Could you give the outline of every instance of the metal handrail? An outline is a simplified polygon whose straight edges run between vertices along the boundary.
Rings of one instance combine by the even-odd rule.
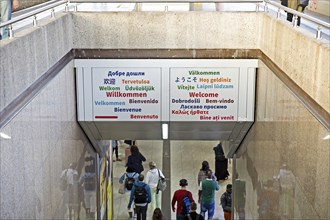
[[[4,22],[0,22],[0,28],[10,25],[23,20],[34,16],[38,14],[54,8],[63,4],[76,3],[124,3],[122,2],[129,3],[162,3],[166,2],[166,3],[170,2],[183,3],[260,3],[264,1],[262,0],[165,0],[167,1],[161,0],[70,0],[59,0],[54,3],[27,13],[25,13],[9,20]]]
[[[64,4],[68,4],[70,2],[66,0],[60,0],[56,2],[45,7],[29,12],[16,17],[10,20],[3,22],[0,23],[0,28],[10,25],[14,24],[15,23],[31,17],[35,16],[40,13],[44,12],[48,10],[52,10],[56,7]]]
[[[327,28],[330,29],[330,23],[325,22],[310,16],[305,14],[306,13],[299,12],[295,10],[284,6],[276,2],[269,0],[264,0],[265,3],[272,5],[289,13],[293,13],[291,14],[296,15],[319,25]]]
[[[330,23],[328,23],[310,16],[303,13],[287,7],[280,4],[276,2],[269,0],[264,0],[265,4],[265,11],[269,10],[268,9],[267,4],[269,4],[278,8],[277,17],[277,18],[281,18],[280,17],[281,10],[285,11],[288,13],[294,14],[293,15],[293,26],[296,27],[297,25],[298,17],[300,17],[312,22],[316,24],[317,26],[316,34],[316,38],[319,39],[321,38],[321,27],[323,27],[329,29],[330,29]]]
[[[77,9],[77,3],[257,3],[256,11],[259,11],[259,7],[260,3],[263,3],[265,13],[268,12],[268,4],[274,6],[278,8],[277,17],[280,17],[281,10],[285,11],[288,13],[292,13],[294,16],[293,26],[297,26],[297,20],[298,16],[310,21],[317,25],[316,36],[317,39],[321,38],[321,27],[325,28],[330,29],[330,24],[326,22],[322,21],[298,11],[291,9],[271,0],[165,0],[167,1],[161,0],[70,0],[60,0],[46,6],[24,14],[18,16],[8,21],[0,23],[0,28],[7,26],[9,26],[9,34],[11,39],[13,37],[12,24],[34,16],[33,26],[37,26],[36,15],[40,13],[44,12],[48,10],[52,10],[51,16],[54,17],[55,15],[54,8],[61,5],[66,4],[65,11],[68,11],[68,5],[71,3],[75,3],[75,12]]]
[[[70,3],[261,3],[264,1],[262,0],[71,0]]]
[[[16,17],[20,15],[25,14],[29,12],[34,11],[40,8],[43,8],[54,3],[60,1],[58,0],[50,0],[46,1],[46,2],[35,5],[13,12],[13,16],[17,16]]]

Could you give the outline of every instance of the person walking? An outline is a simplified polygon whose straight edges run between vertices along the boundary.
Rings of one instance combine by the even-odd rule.
[[[126,166],[129,167],[133,167],[135,172],[139,173],[140,174],[144,169],[142,163],[142,162],[146,161],[146,159],[139,151],[138,147],[136,145],[132,145],[130,149],[131,153],[131,154],[128,158],[128,160]]]
[[[197,204],[194,202],[190,204],[190,211],[189,215],[185,216],[185,220],[204,220],[203,216],[199,214],[196,212],[197,208]]]
[[[215,191],[218,191],[220,188],[217,182],[213,180],[212,179],[212,175],[211,171],[207,171],[207,179],[201,181],[199,189],[199,197],[198,202],[201,203],[201,214],[206,220],[205,213],[208,212],[208,220],[212,220],[214,215],[215,207],[215,201],[214,197],[215,195]]]
[[[232,186],[231,184],[227,184],[226,188],[226,192],[223,193],[221,197],[221,204],[223,209],[224,215],[225,220],[231,220],[231,215],[232,207],[231,209],[232,201],[232,196],[231,198],[232,192]]]
[[[17,0],[0,0],[0,23],[2,23],[8,21],[12,18],[12,11],[18,9],[19,5],[19,1]],[[9,29],[7,26],[3,28],[0,28],[0,40],[9,37]]]
[[[133,168],[131,167],[127,167],[126,172],[120,177],[119,182],[120,184],[124,184],[124,190],[127,202],[127,204],[129,204],[131,192],[132,189],[134,184],[138,181],[138,178],[139,174],[135,172]],[[133,219],[133,205],[131,205],[130,209],[128,209],[129,218],[132,219]]]
[[[189,214],[183,212],[182,207],[183,201],[186,196],[189,198],[190,203],[195,202],[190,191],[186,190],[186,188],[188,185],[188,181],[185,179],[181,179],[179,182],[181,189],[175,191],[175,192],[172,199],[172,211],[175,212],[176,212],[176,220],[184,220],[186,214]],[[175,204],[177,204],[177,205],[175,209]]]
[[[198,186],[199,186],[201,181],[206,179],[207,177],[207,173],[209,170],[212,174],[212,179],[215,180],[216,180],[216,176],[214,175],[212,171],[209,167],[209,163],[207,161],[203,161],[202,164],[202,166],[198,174]]]
[[[137,220],[146,220],[147,218],[147,209],[148,205],[151,201],[151,193],[150,188],[147,184],[143,182],[144,180],[144,176],[145,175],[141,174],[138,177],[138,182],[135,183],[131,191],[130,198],[128,206],[128,210],[131,210],[133,199],[136,207]]]
[[[217,179],[217,181],[224,180],[228,179],[229,174],[228,169],[228,159],[225,157],[224,152],[222,146],[222,142],[218,142],[220,143],[215,147],[213,149],[215,153],[215,175]]]
[[[79,198],[78,197],[78,173],[76,169],[76,163],[70,163],[69,168],[62,171],[60,178],[65,180],[65,181],[67,185],[65,191],[65,199],[69,213],[69,219],[75,219],[74,215],[73,217],[72,215],[72,211],[77,212],[78,202]]]
[[[85,174],[80,177],[79,184],[83,186],[84,200],[85,208],[86,212],[86,216],[88,219],[94,217],[96,212],[96,183],[97,179],[94,165],[87,165],[89,166],[85,166]]]
[[[161,170],[156,167],[156,163],[152,161],[149,164],[149,168],[151,169],[147,172],[146,176],[145,183],[148,184],[151,190],[151,197],[152,195],[151,206],[152,210],[154,210],[156,208],[160,208],[161,204],[161,193],[157,188],[158,183],[161,178],[165,178],[165,177]]]
[[[116,161],[121,161],[121,160],[118,155],[118,149],[119,147],[118,140],[112,140],[112,144],[113,152],[115,152],[116,159],[112,160],[115,162]]]
[[[308,6],[309,2],[309,0],[282,0],[281,3],[282,5],[290,8],[299,12],[304,12],[305,8]],[[291,22],[292,22],[293,18],[293,14],[288,12],[287,13],[287,20]],[[297,25],[300,26],[301,19],[298,15],[297,21]]]

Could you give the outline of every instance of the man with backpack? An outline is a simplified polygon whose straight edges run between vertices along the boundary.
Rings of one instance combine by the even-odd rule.
[[[126,196],[127,204],[129,203],[131,191],[136,181],[137,183],[139,174],[135,172],[133,167],[127,167],[126,172],[120,177],[119,182],[119,183],[124,185],[124,192]],[[133,216],[133,210],[132,205],[131,207],[128,211],[129,216],[132,220]]]
[[[138,177],[138,182],[136,182],[133,186],[131,191],[130,198],[128,206],[128,210],[131,210],[131,208],[133,200],[134,200],[135,206],[136,208],[137,220],[146,220],[147,210],[148,205],[151,201],[151,193],[150,188],[147,184],[143,182],[144,180],[144,175],[140,174]]]
[[[181,187],[181,189],[175,191],[175,192],[172,199],[172,208],[173,212],[176,212],[176,220],[184,220],[186,215],[188,215],[190,211],[190,204],[195,201],[194,200],[192,196],[192,193],[186,190],[186,186],[188,185],[188,181],[185,179],[181,179],[179,183],[179,184]],[[177,202],[177,207],[175,210],[175,205]]]

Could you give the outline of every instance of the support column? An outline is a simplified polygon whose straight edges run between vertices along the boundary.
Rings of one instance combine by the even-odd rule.
[[[166,219],[171,219],[171,170],[170,151],[170,140],[163,140],[163,155],[162,162],[163,160],[162,169],[164,176],[165,174],[167,185],[167,189],[163,192],[162,197],[162,212]]]

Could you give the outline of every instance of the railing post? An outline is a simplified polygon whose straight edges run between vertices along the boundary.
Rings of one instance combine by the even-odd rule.
[[[258,2],[256,5],[256,12],[259,12],[259,8],[260,6]]]
[[[168,5],[166,3],[165,8],[165,12],[168,12]]]
[[[190,2],[189,5],[189,11],[195,11],[194,2]]]
[[[77,3],[75,3],[74,7],[74,11],[77,12],[78,10]]]
[[[281,9],[279,8],[277,12],[277,19],[280,19],[281,15]]]
[[[53,7],[51,10],[51,18],[55,18],[55,11]]]
[[[65,8],[65,12],[68,12],[69,10],[68,2],[67,4],[66,2]]]
[[[267,12],[268,12],[268,3],[266,2],[265,4],[264,11]]]
[[[33,17],[33,27],[37,27],[37,16],[35,14]]]
[[[298,16],[296,15],[294,15],[293,20],[293,27],[297,27],[298,21]]]
[[[321,34],[321,28],[322,27],[318,26],[316,34],[316,39],[320,39],[321,37],[322,32]]]
[[[142,11],[142,3],[136,3],[135,11]]]
[[[14,34],[13,30],[12,25],[9,25],[9,39],[12,39],[14,36]]]

